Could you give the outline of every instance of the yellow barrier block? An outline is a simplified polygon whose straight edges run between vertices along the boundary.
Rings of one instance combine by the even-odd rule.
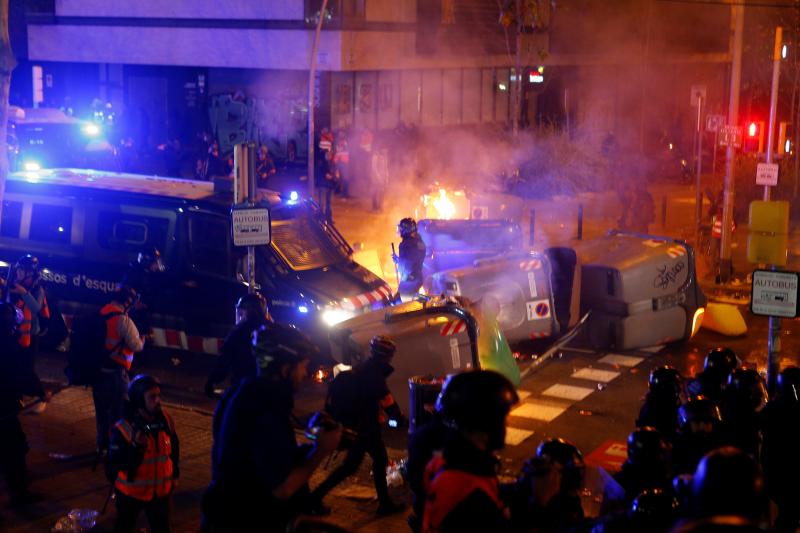
[[[751,233],[748,237],[747,246],[747,250],[748,260],[752,263],[761,263],[782,266],[787,265],[788,251],[788,235],[784,234],[771,235],[755,233]]]
[[[749,211],[749,228],[751,233],[788,234],[789,228],[789,201],[751,201]]]
[[[702,327],[727,336],[737,336],[744,335],[747,331],[747,326],[742,315],[737,306],[729,304],[717,303],[712,302],[707,305],[702,321]]]

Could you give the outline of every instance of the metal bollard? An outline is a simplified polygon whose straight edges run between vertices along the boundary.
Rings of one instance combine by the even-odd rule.
[[[529,230],[529,246],[532,247],[534,246],[535,234],[535,209],[530,209]]]
[[[582,241],[583,227],[583,223],[584,209],[582,204],[579,204],[578,209],[577,232],[577,239]]]

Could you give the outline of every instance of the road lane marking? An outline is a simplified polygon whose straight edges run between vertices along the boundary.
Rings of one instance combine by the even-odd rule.
[[[545,396],[549,396],[564,399],[576,401],[582,400],[595,391],[595,389],[561,384],[554,384],[542,393]]]
[[[512,427],[507,427],[506,430],[505,445],[515,446],[520,444],[526,440],[534,434],[534,431],[526,430],[521,429]]]
[[[572,378],[596,381],[606,383],[614,379],[621,374],[618,372],[589,368],[582,368],[571,375]]]
[[[656,353],[660,351],[664,348],[664,345],[656,345],[658,346],[654,346],[643,348],[639,348],[637,351],[649,353]]]
[[[523,401],[527,398],[532,394],[530,391],[519,389],[517,393],[521,403]]]
[[[567,406],[559,406],[533,401],[528,401],[511,411],[510,416],[532,419],[549,422],[556,418],[566,410]]]
[[[601,363],[605,363],[611,365],[616,365],[626,367],[634,367],[645,359],[641,357],[630,356],[618,354],[609,354],[598,360]]]

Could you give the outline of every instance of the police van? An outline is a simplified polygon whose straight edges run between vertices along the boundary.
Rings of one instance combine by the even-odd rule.
[[[149,302],[154,346],[214,354],[219,352],[221,341],[233,325],[235,301],[246,292],[246,249],[233,247],[230,217],[232,195],[213,183],[159,177],[73,169],[55,169],[9,174],[0,224],[0,258],[9,266],[25,252],[38,256],[50,303],[69,321],[73,315],[103,303],[125,275],[128,266],[143,249],[155,247],[161,251],[165,272],[152,274],[155,293]],[[317,343],[325,354],[328,349],[328,328],[341,321],[388,304],[392,294],[386,282],[352,260],[352,249],[333,225],[325,222],[314,202],[291,196],[283,197],[273,191],[259,190],[259,202],[270,209],[272,243],[256,247],[256,281],[277,321],[296,325]]]

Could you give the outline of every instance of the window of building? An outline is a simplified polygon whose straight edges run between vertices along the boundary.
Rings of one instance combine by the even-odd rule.
[[[63,244],[69,244],[71,239],[72,207],[37,204],[33,204],[29,236],[31,240]]]
[[[199,272],[226,277],[230,277],[231,273],[230,236],[230,228],[227,220],[223,217],[200,213],[193,213],[189,220],[189,259],[193,269]]]
[[[3,237],[18,238],[20,231],[22,211],[22,202],[7,201],[3,203],[2,217],[2,221],[0,224],[0,233]]]
[[[154,246],[163,252],[166,244],[169,220],[165,218],[152,217],[116,212],[100,212],[98,216],[98,241],[101,247],[109,249],[132,251],[137,252],[147,247]]]

